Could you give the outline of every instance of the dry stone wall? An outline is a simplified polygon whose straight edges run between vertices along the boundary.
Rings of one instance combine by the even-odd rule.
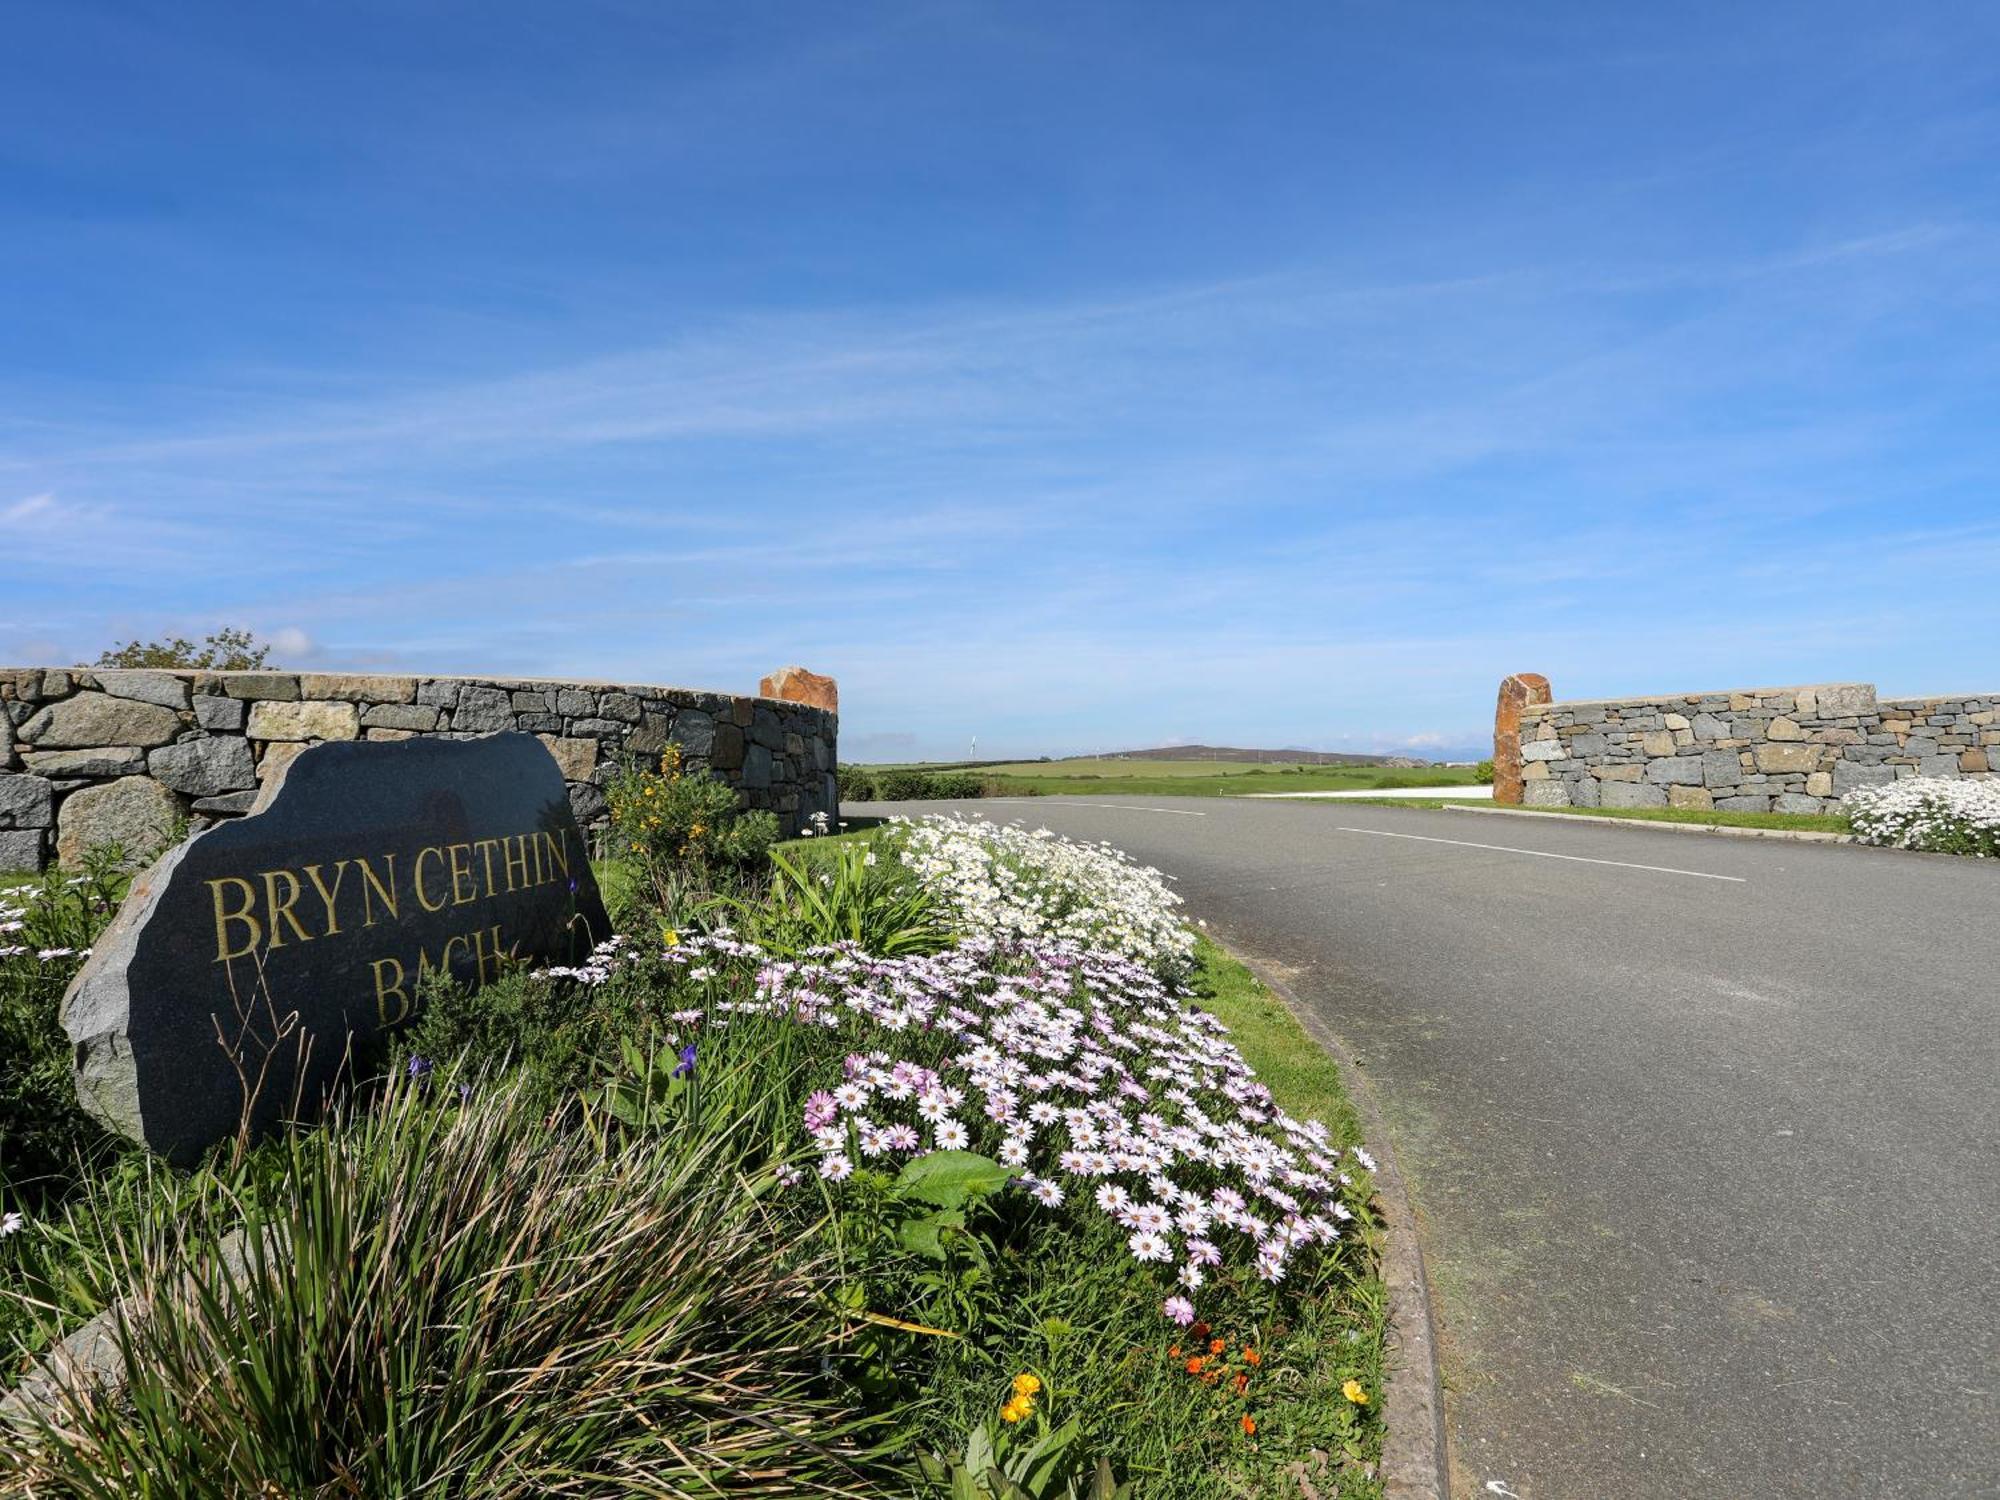
[[[1878,701],[1873,685],[1846,683],[1616,700],[1558,701],[1521,709],[1518,736],[1524,805],[1565,807],[1677,807],[1804,813],[1832,812],[1850,791],[1913,776],[1985,778],[2000,768],[2000,693]]]
[[[837,715],[799,702],[653,686],[510,679],[277,672],[214,672],[85,668],[0,668],[0,871],[41,869],[51,857],[73,865],[89,847],[115,840],[136,851],[160,849],[184,818],[197,825],[247,812],[271,773],[313,742],[427,736],[469,738],[505,730],[532,732],[547,745],[561,769],[580,824],[600,827],[606,812],[604,789],[626,758],[651,758],[677,743],[689,765],[707,768],[736,787],[743,805],[772,810],[791,834],[817,813],[836,814]]]

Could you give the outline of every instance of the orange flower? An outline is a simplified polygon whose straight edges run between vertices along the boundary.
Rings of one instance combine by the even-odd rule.
[[[1261,1356],[1254,1348],[1246,1347],[1242,1352],[1242,1357],[1245,1362],[1254,1367],[1261,1364]]]
[[[1211,1386],[1217,1383],[1220,1377],[1221,1372],[1216,1370],[1208,1370],[1203,1373],[1201,1378],[1204,1383]]]
[[[1257,1425],[1254,1419],[1246,1414],[1241,1419],[1242,1430],[1246,1436],[1254,1435],[1257,1429]]]
[[[1177,1343],[1170,1346],[1169,1353],[1170,1357],[1175,1358],[1181,1357],[1182,1351],[1181,1346]]]
[[[1202,1372],[1204,1361],[1201,1357],[1197,1356],[1187,1360],[1185,1367],[1188,1373],[1192,1375],[1198,1375]]]
[[[1249,1381],[1249,1377],[1247,1373],[1239,1373],[1236,1378],[1235,1383],[1236,1389],[1239,1394],[1246,1392]]]
[[[1209,1351],[1211,1355],[1222,1355],[1225,1351],[1227,1346],[1226,1339],[1216,1338],[1209,1343]]]

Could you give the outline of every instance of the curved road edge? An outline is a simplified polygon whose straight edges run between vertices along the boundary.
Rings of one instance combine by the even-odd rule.
[[[1387,1238],[1381,1271],[1389,1300],[1390,1339],[1388,1387],[1383,1398],[1384,1439],[1380,1470],[1387,1500],[1449,1500],[1451,1490],[1434,1307],[1413,1208],[1392,1137],[1370,1081],[1341,1039],[1258,957],[1225,932],[1210,926],[1205,930],[1277,996],[1298,1023],[1334,1060],[1378,1162],[1375,1183]]]

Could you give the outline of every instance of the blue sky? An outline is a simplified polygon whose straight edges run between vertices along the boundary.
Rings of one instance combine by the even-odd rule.
[[[573,675],[739,689],[794,660],[841,679],[845,754],[1055,753],[1185,740],[1453,752],[1481,741],[1499,676],[1539,669],[1572,697],[1843,679],[1902,693],[2000,689],[2000,11],[1986,6],[1471,4],[523,4],[0,4],[0,660],[86,660],[114,639],[243,623],[284,642],[287,664]]]

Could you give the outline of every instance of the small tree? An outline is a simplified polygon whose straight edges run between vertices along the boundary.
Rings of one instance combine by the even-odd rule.
[[[223,628],[208,635],[199,645],[181,636],[145,643],[134,641],[102,653],[95,664],[102,667],[193,669],[224,671],[251,670],[268,666],[272,646],[259,642],[249,630]]]

